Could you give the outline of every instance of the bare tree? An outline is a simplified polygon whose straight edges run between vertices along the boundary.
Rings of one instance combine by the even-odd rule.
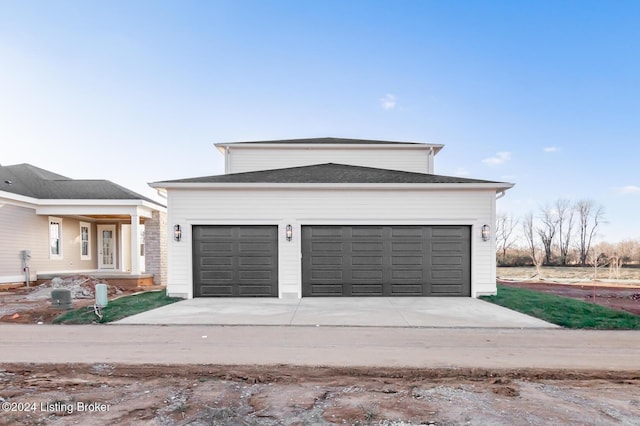
[[[560,252],[560,262],[562,266],[566,266],[568,258],[569,251],[574,222],[574,216],[575,210],[572,208],[571,201],[567,199],[558,199],[555,204],[555,208],[557,216],[559,246]]]
[[[503,262],[505,259],[507,250],[514,244],[515,240],[514,231],[517,225],[518,221],[517,219],[514,220],[513,216],[509,214],[498,214],[496,220],[496,246],[502,257]]]
[[[586,266],[588,256],[592,241],[596,233],[598,227],[604,218],[604,208],[602,205],[598,205],[592,200],[579,200],[574,207],[578,216],[579,234],[579,239],[578,246],[581,266]]]
[[[522,224],[523,231],[529,254],[533,264],[536,268],[536,275],[540,277],[541,275],[541,268],[544,258],[544,252],[539,249],[536,244],[534,215],[531,211],[524,216]]]
[[[558,220],[556,212],[549,206],[540,207],[540,216],[541,226],[536,227],[536,232],[540,238],[541,241],[544,248],[545,254],[544,263],[548,265],[551,263],[552,250],[553,240],[557,231]]]

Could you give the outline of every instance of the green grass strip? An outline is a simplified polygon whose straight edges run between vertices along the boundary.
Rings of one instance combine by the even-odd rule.
[[[582,301],[565,297],[553,295],[527,289],[516,288],[497,285],[497,295],[480,297],[484,300],[546,321],[563,327],[575,329],[640,329],[640,316],[629,313]]]
[[[107,306],[102,310],[102,318],[100,321],[94,312],[92,307],[86,307],[66,312],[57,317],[53,321],[54,324],[90,324],[95,322],[104,323],[112,322],[133,315],[176,302],[184,299],[168,297],[163,289],[162,291],[151,291],[123,297],[109,301]]]

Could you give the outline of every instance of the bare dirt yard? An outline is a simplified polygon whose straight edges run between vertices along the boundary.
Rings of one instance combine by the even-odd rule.
[[[0,401],[4,410],[0,415],[0,425],[59,425],[85,424],[98,425],[294,425],[491,425],[608,424],[635,425],[640,417],[640,375],[606,371],[585,371],[437,369],[429,370],[402,369],[336,368],[280,366],[266,367],[201,365],[197,366],[133,366],[104,364],[82,365],[39,365],[11,364],[0,368]]]
[[[621,268],[620,279],[608,279],[608,269],[601,270],[598,276],[603,277],[595,281],[591,279],[594,273],[592,268],[572,267],[568,268],[552,267],[544,267],[540,276],[536,276],[535,268],[497,268],[498,283],[511,287],[524,288],[594,303],[614,309],[626,311],[640,316],[640,269],[634,268]]]
[[[606,370],[552,370],[541,368],[505,370],[496,365],[496,370],[455,368],[435,369],[302,367],[286,365],[264,366],[84,364],[4,364],[0,365],[0,425],[384,425],[581,425],[640,425],[640,370],[621,372]],[[58,312],[49,307],[50,287],[0,291],[0,321],[8,323],[49,323]],[[588,300],[594,292],[587,278],[570,278],[571,285],[546,281],[536,282],[516,282],[532,271],[507,270],[520,274],[507,279],[509,285],[522,286]],[[621,308],[620,299],[628,300],[626,309],[633,313],[640,302],[632,295],[640,293],[640,288],[617,282],[615,287],[596,287],[597,302]],[[67,285],[79,287],[73,306],[87,306],[93,300],[86,283],[76,286],[81,280]],[[34,341],[34,350],[47,351]]]
[[[10,289],[0,291],[0,322],[22,324],[51,324],[53,319],[64,311],[51,308],[51,291],[56,288],[68,289],[71,294],[74,309],[92,305],[95,299],[95,284],[104,282],[89,276],[78,276],[62,279],[55,279],[50,283],[33,286]],[[146,288],[136,288],[126,289],[114,286],[108,285],[108,295],[110,300],[115,297],[134,293]]]

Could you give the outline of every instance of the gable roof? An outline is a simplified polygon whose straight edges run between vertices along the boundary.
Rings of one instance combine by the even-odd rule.
[[[38,199],[82,200],[86,199],[97,200],[143,200],[164,207],[157,202],[112,182],[107,180],[75,180],[29,164],[24,164],[0,166],[0,190],[15,194]]]
[[[163,187],[163,184],[187,184],[192,183],[196,184],[217,183],[263,183],[286,184],[488,184],[501,188],[510,188],[512,184],[490,181],[438,175],[375,168],[331,163],[314,165],[229,174],[156,182],[150,185],[154,187]]]
[[[342,138],[326,137],[321,138],[310,138],[296,139],[274,140],[250,141],[216,143],[215,146],[222,150],[225,147],[239,147],[257,145],[285,145],[289,146],[302,145],[314,145],[320,147],[330,145],[356,146],[371,145],[383,146],[384,145],[392,145],[396,147],[431,148],[437,153],[445,146],[440,144],[432,144],[417,142],[393,141]]]
[[[414,142],[406,142],[390,141],[374,140],[356,139],[344,138],[325,137],[321,138],[310,138],[296,139],[274,140],[253,141],[237,142],[232,142],[224,143],[229,145],[236,144],[356,144],[358,145],[363,144],[408,144],[419,145],[422,143]]]

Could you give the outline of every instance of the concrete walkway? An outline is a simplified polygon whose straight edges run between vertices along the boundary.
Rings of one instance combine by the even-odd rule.
[[[158,325],[275,325],[298,326],[360,326],[383,327],[420,327],[525,328],[557,328],[552,324],[478,299],[468,298],[425,298],[408,297],[404,298],[330,298],[274,299],[236,298],[232,299],[210,298],[190,299],[132,316],[116,322],[113,324]]]

